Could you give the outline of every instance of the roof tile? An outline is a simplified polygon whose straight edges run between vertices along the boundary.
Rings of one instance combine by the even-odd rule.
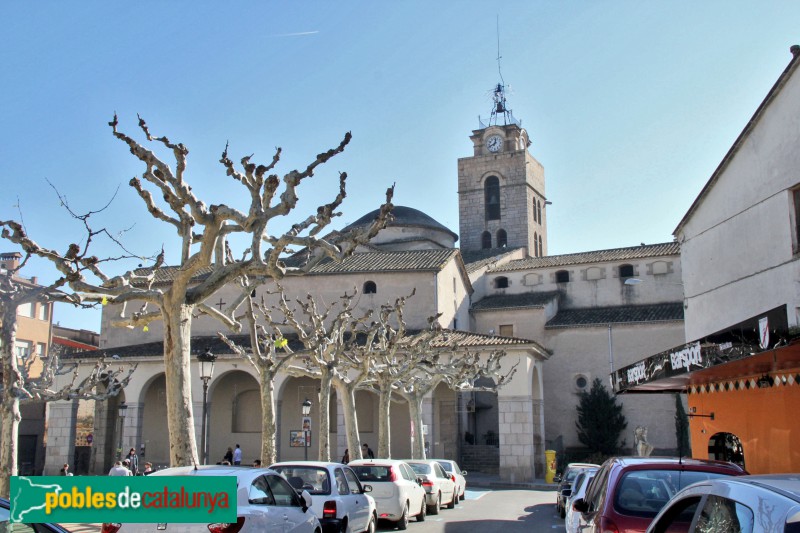
[[[675,242],[657,244],[577,253],[539,257],[533,257],[512,261],[488,271],[491,272],[504,272],[546,267],[554,267],[571,265],[636,259],[680,254],[680,244]]]

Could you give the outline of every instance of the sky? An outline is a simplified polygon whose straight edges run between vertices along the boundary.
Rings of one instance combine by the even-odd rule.
[[[352,143],[300,187],[297,214],[271,227],[277,233],[331,200],[337,192],[339,171],[348,173],[348,195],[333,228],[342,227],[381,205],[386,187],[396,183],[394,204],[417,208],[458,233],[457,158],[472,156],[471,133],[491,111],[491,89],[502,79],[508,87],[508,105],[533,141],[528,151],[545,167],[549,251],[551,255],[671,241],[674,229],[787,64],[791,45],[800,43],[800,1],[553,1],[297,1],[0,2],[0,184],[0,219],[22,220],[30,236],[43,246],[59,249],[84,240],[84,230],[61,206],[57,191],[77,214],[108,207],[90,219],[94,229],[105,228],[137,256],[152,257],[165,246],[168,262],[177,258],[178,243],[171,228],[152,219],[127,181],[144,169],[106,124],[118,113],[121,130],[145,142],[136,124],[139,113],[153,132],[189,147],[187,179],[203,202],[246,207],[244,189],[226,175],[218,159],[227,142],[234,162],[251,153],[255,162],[270,162],[276,146],[283,148],[279,174],[305,166],[352,131]],[[53,319],[65,327],[99,330],[100,313],[58,306]],[[34,260],[22,273],[48,282],[57,276],[48,264]],[[112,257],[124,253],[108,239],[98,238],[91,247],[97,256]],[[109,273],[120,273],[144,259],[106,265]],[[174,167],[170,154],[151,146]],[[9,242],[0,251],[16,251]]]

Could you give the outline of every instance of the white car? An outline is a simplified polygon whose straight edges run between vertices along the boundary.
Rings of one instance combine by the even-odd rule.
[[[456,484],[456,491],[461,502],[465,499],[466,479],[467,471],[461,469],[455,461],[444,459],[432,459],[438,462],[443,467],[446,472]]]
[[[429,514],[434,515],[438,514],[441,507],[445,502],[448,509],[453,509],[458,501],[455,491],[455,484],[439,463],[434,460],[406,460],[407,464],[413,469],[418,478],[422,478],[422,485],[426,492],[427,501]]]
[[[377,516],[375,500],[367,492],[373,491],[370,485],[362,485],[353,471],[346,465],[339,463],[308,461],[278,462],[270,467],[284,476],[292,487],[299,491],[308,491],[312,501],[312,509],[319,519],[324,533],[376,533]]]
[[[106,523],[102,525],[102,533],[148,532],[185,533],[252,533],[266,531],[277,531],[291,533],[321,533],[322,529],[319,521],[311,509],[311,497],[306,491],[299,495],[288,482],[277,472],[267,469],[258,469],[227,466],[169,467],[150,474],[154,476],[235,476],[237,480],[236,502],[237,510],[237,522],[228,524],[185,523],[179,524],[136,523],[132,524]]]
[[[580,471],[573,482],[570,491],[565,507],[566,511],[565,522],[566,533],[580,533],[580,513],[576,512],[572,507],[572,502],[584,497],[586,489],[598,470],[598,468],[590,467]]]
[[[368,459],[352,461],[347,464],[356,474],[361,482],[371,485],[373,490],[370,494],[375,500],[379,519],[393,521],[398,529],[403,530],[407,528],[410,515],[415,516],[417,521],[424,521],[427,513],[426,492],[413,469],[403,461],[388,459]]]

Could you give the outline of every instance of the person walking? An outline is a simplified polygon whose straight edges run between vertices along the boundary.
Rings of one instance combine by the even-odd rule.
[[[129,452],[125,458],[129,463],[129,468],[133,476],[139,475],[139,461],[136,452],[135,448],[131,448]]]
[[[372,451],[369,447],[367,443],[362,444],[362,455],[366,460],[366,458],[373,459],[375,458],[373,450]]]
[[[121,461],[116,461],[113,466],[110,470],[108,474],[110,476],[131,476],[131,471],[124,467]]]
[[[234,451],[233,452],[233,465],[241,465],[242,457],[242,451],[239,444],[237,443]]]
[[[349,449],[346,449],[342,458],[341,463],[344,464],[348,464],[350,460],[349,451]]]

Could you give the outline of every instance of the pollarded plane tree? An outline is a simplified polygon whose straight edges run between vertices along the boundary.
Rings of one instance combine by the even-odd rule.
[[[172,227],[179,241],[178,264],[170,269],[170,284],[150,287],[147,291],[122,286],[82,287],[87,291],[105,296],[111,304],[141,303],[141,308],[114,321],[114,325],[144,326],[155,320],[163,321],[167,418],[170,440],[170,462],[172,466],[196,464],[197,453],[191,397],[190,344],[193,318],[198,314],[205,314],[217,319],[234,332],[242,328],[235,313],[248,296],[244,292],[224,309],[219,310],[204,302],[215,292],[243,276],[253,280],[267,278],[279,280],[287,276],[304,274],[323,259],[341,260],[371,238],[384,226],[391,207],[392,188],[388,189],[380,214],[371,226],[344,234],[334,233],[323,239],[319,234],[340,213],[336,211],[346,196],[346,173],[340,173],[338,193],[330,203],[318,207],[315,213],[296,223],[287,231],[276,235],[270,233],[269,222],[292,213],[298,201],[297,190],[302,181],[312,176],[318,167],[343,151],[351,138],[349,131],[338,146],[319,154],[305,169],[289,171],[281,178],[271,173],[279,162],[281,151],[278,147],[269,164],[254,164],[251,155],[241,158],[241,170],[229,158],[227,145],[220,160],[226,174],[245,189],[247,208],[240,210],[222,203],[205,203],[196,196],[186,179],[188,150],[182,143],[173,143],[166,137],[154,137],[141,117],[138,124],[147,141],[170,152],[175,161],[174,170],[152,151],[117,128],[118,122],[116,115],[110,125],[116,138],[124,142],[145,167],[140,177],[135,177],[129,181],[152,216]],[[281,259],[295,246],[305,248],[305,260],[300,266],[288,267]],[[228,246],[232,236],[240,236],[250,244],[235,260]]]
[[[18,474],[18,431],[21,418],[19,404],[27,402],[49,402],[63,400],[90,399],[103,400],[116,395],[126,386],[136,366],[131,366],[126,373],[122,367],[114,368],[103,358],[95,359],[94,366],[88,371],[83,371],[79,360],[74,359],[67,365],[52,347],[46,354],[29,354],[21,359],[16,352],[18,307],[25,304],[62,302],[80,307],[89,307],[100,299],[69,291],[69,284],[84,282],[86,273],[104,280],[111,280],[101,272],[101,263],[123,258],[100,259],[88,253],[90,243],[99,234],[109,235],[105,230],[93,231],[89,224],[91,214],[77,215],[70,210],[65,199],[61,197],[62,203],[74,218],[81,221],[87,233],[84,245],[70,244],[64,254],[41,246],[28,236],[23,225],[13,220],[0,221],[3,238],[19,246],[25,254],[18,265],[0,270],[0,358],[2,366],[2,390],[0,406],[0,496],[9,497],[10,477]],[[61,274],[50,284],[35,284],[18,274],[33,256],[45,259]]]

